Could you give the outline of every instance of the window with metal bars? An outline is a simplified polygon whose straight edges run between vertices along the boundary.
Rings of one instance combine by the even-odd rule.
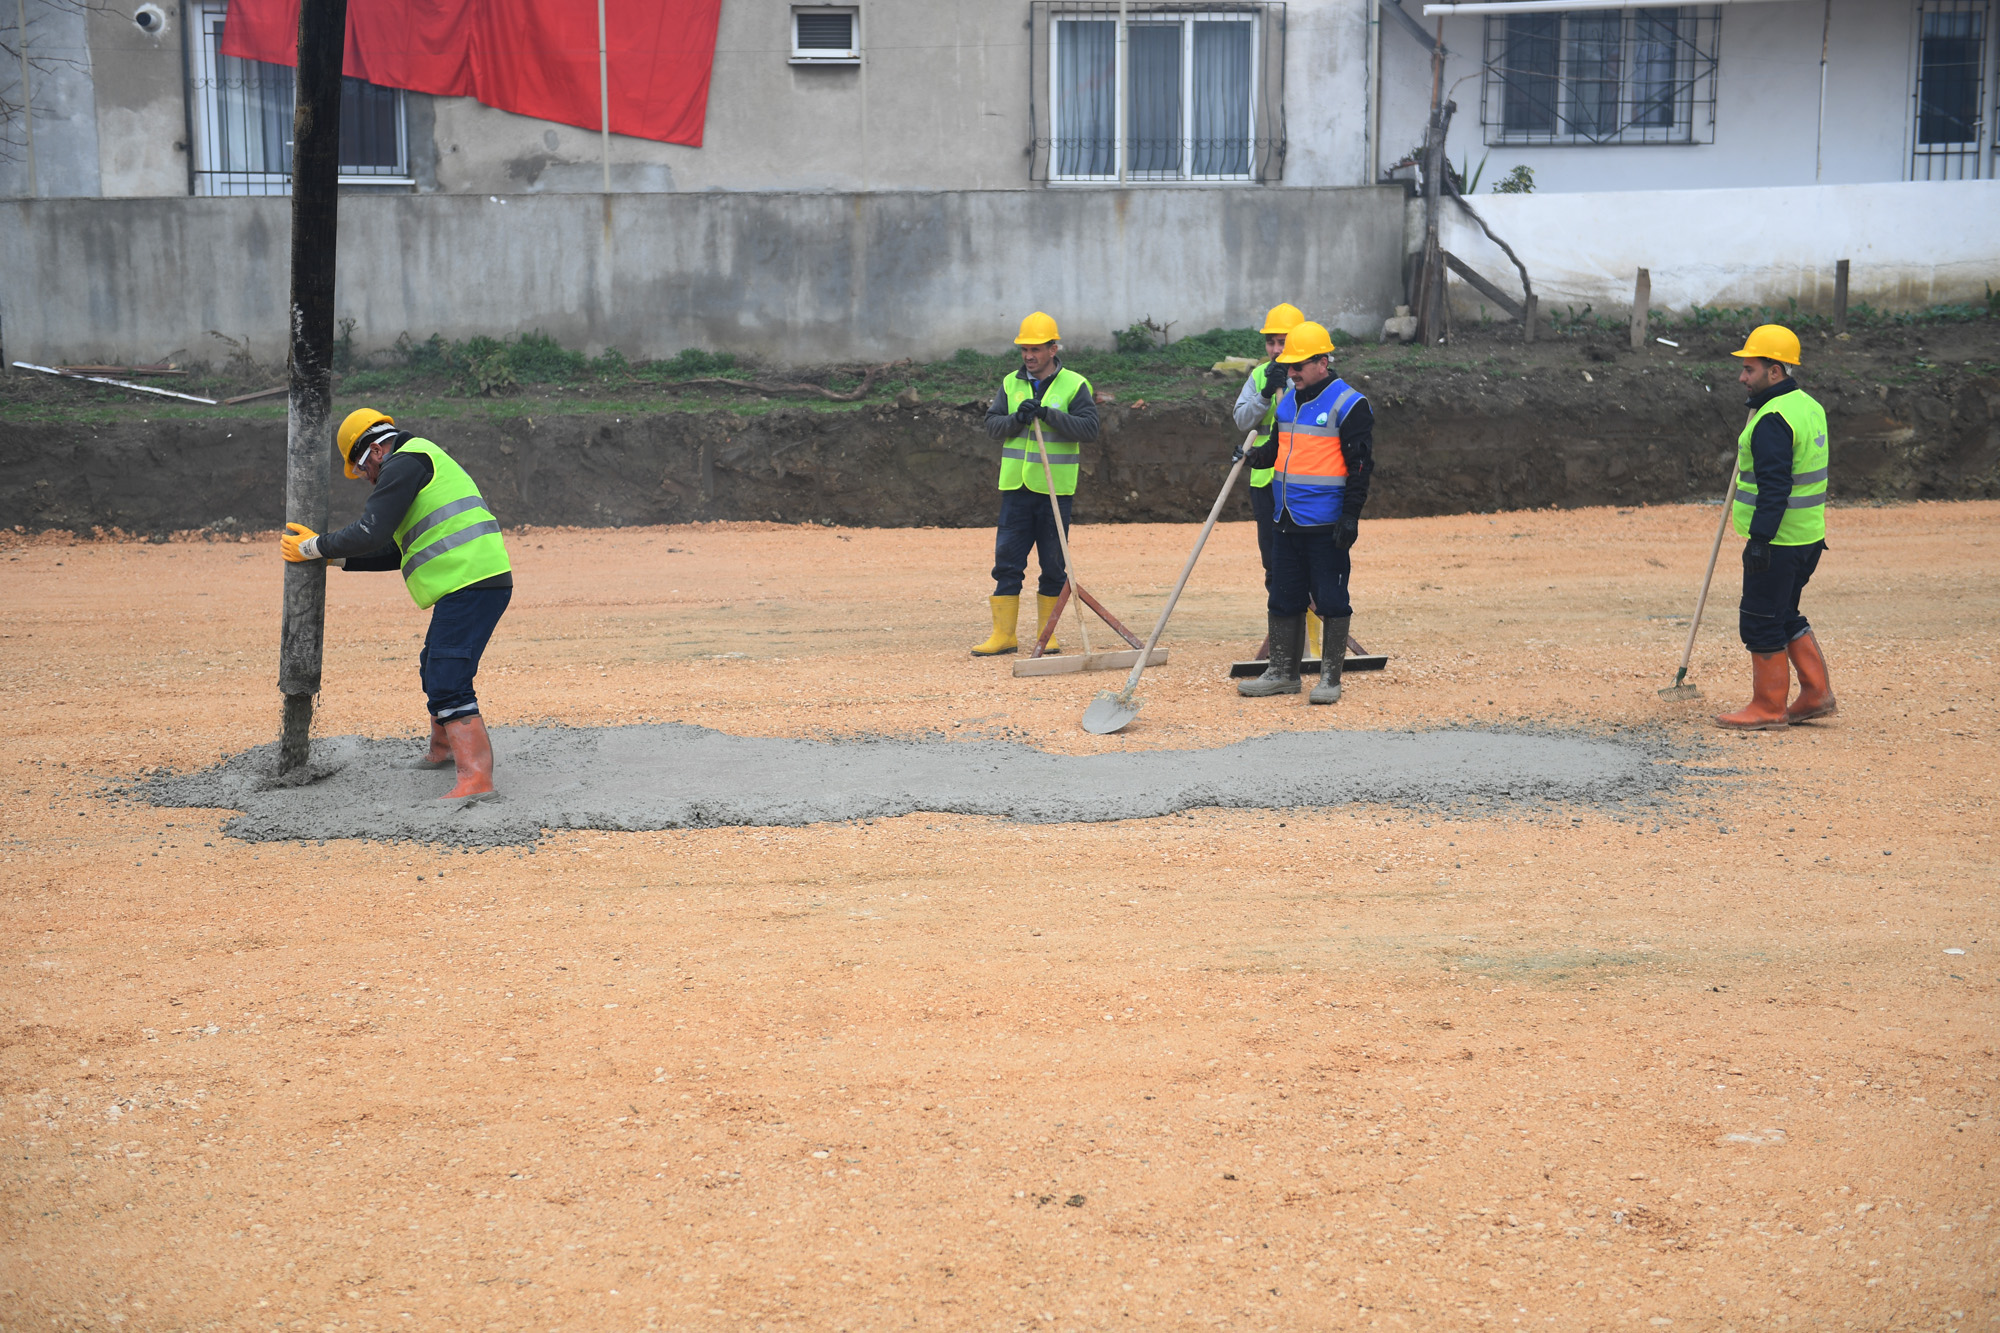
[[[1911,180],[1975,179],[1992,173],[1992,159],[1987,117],[1990,7],[1986,0],[1924,0],[1917,8],[1916,68],[1914,81]]]
[[[1038,2],[1031,6],[1031,106],[1034,125],[1047,128],[1030,142],[1031,179],[1061,182],[1203,182],[1275,180],[1283,173],[1283,4],[1161,5],[1127,4],[1121,52],[1118,5]]]
[[[1487,144],[1605,145],[1713,143],[1720,16],[1716,6],[1650,6],[1497,16],[1486,19],[1482,119]]]
[[[292,129],[295,99],[294,71],[288,67],[221,55],[226,3],[190,5],[189,111],[192,124],[193,192],[198,195],[288,195],[292,165]],[[342,81],[340,183],[364,185],[414,185],[408,169],[403,92],[344,77]]]

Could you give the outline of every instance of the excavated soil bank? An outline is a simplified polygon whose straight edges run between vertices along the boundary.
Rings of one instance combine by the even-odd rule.
[[[796,826],[927,813],[1001,817],[1027,823],[1086,823],[1153,818],[1195,808],[1265,809],[1374,804],[1443,809],[1550,802],[1597,808],[1627,802],[1655,803],[1681,782],[1676,770],[1639,744],[1571,735],[1532,735],[1472,731],[1291,733],[1254,738],[1217,750],[1161,750],[1081,756],[1050,754],[1012,743],[875,739],[828,741],[738,737],[695,726],[671,724],[605,728],[532,727],[494,730],[501,798],[453,810],[437,806],[451,774],[404,768],[416,751],[410,742],[345,736],[316,742],[310,784],[274,782],[276,746],[263,746],[196,774],[148,779],[134,793],[155,806],[242,809],[223,831],[250,841],[379,838],[480,846],[533,843],[546,830],[648,831],[739,826]]]
[[[620,402],[601,386],[496,402],[377,392],[369,399],[436,438],[467,465],[505,524],[601,527],[744,520],[874,527],[979,526],[993,522],[995,449],[981,428],[986,400],[877,403],[845,409],[751,403],[690,409],[664,392]],[[1526,346],[1475,330],[1439,352],[1362,346],[1343,353],[1341,371],[1369,395],[1379,420],[1371,518],[1713,498],[1723,490],[1744,411],[1726,338],[1635,354],[1602,337]],[[156,404],[115,403],[87,385],[0,378],[0,527],[139,532],[273,530],[282,524],[285,424],[281,404],[194,417]],[[1827,406],[1835,456],[1829,492],[1835,502],[2000,497],[2000,382],[1992,321],[1923,329],[1877,331],[1852,344],[1814,340],[1804,385]],[[1228,416],[1241,376],[1197,374],[1172,400],[1107,402],[1102,443],[1085,451],[1076,517],[1090,523],[1199,521],[1212,503],[1237,435]],[[333,523],[358,515],[367,488],[335,482]],[[1241,485],[1225,517],[1250,518]],[[1117,398],[1120,384],[1101,375],[1097,388]]]

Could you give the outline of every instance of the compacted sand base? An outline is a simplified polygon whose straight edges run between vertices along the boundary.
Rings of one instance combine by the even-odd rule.
[[[1271,806],[1075,824],[933,812],[805,826],[561,832],[485,851],[415,840],[240,841],[221,832],[234,811],[142,805],[136,780],[209,768],[275,735],[276,543],[85,544],[13,537],[0,546],[4,971],[0,1021],[1,1323],[6,1329],[1475,1328],[1526,1329],[1989,1328],[1999,1321],[1995,1204],[1995,575],[1997,503],[1834,511],[1832,548],[1806,601],[1831,658],[1842,713],[1783,734],[1722,735],[1704,721],[1748,692],[1728,554],[1693,673],[1709,699],[1663,706],[1716,511],[1696,506],[1368,522],[1358,552],[1356,635],[1391,668],[1351,680],[1338,708],[1238,698],[1222,674],[1263,630],[1251,533],[1219,528],[1126,734],[1089,737],[1076,720],[1108,675],[1021,679],[964,651],[983,635],[990,532],[730,527],[511,533],[521,585],[481,676],[496,726],[689,723],[740,738],[920,738],[1020,743],[1071,756],[1219,748],[1256,737],[1470,728],[1639,746],[1675,770],[1646,800],[1289,806],[1287,771],[1270,771]],[[419,738],[414,656],[425,624],[391,577],[333,574],[320,735]],[[1077,530],[1085,576],[1133,625],[1148,625],[1193,530],[1137,526]]]

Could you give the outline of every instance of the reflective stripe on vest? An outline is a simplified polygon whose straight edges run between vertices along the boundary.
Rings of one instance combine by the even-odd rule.
[[[1049,479],[1045,474],[1031,424],[1028,435],[1010,438],[1003,442],[998,488],[1003,491],[1023,488],[1044,494],[1050,491]],[[1050,437],[1044,423],[1044,442],[1057,496],[1075,494],[1081,445],[1076,442]],[[1079,393],[1090,394],[1089,381],[1069,369],[1060,367],[1040,398],[1043,405],[1066,412]],[[1003,382],[1010,414],[1033,398],[1033,383],[1018,371],[1010,373]]]
[[[400,446],[399,452],[423,453],[433,464],[433,478],[418,494],[393,534],[403,552],[401,571],[412,598],[420,608],[432,607],[442,596],[512,569],[497,520],[488,509],[469,475],[439,447],[427,440],[413,439]]]
[[[1279,443],[1275,467],[1274,515],[1289,513],[1298,526],[1324,526],[1337,522],[1342,515],[1347,469],[1340,441],[1340,424],[1364,396],[1337,378],[1301,409],[1295,388],[1287,390],[1275,405],[1274,427]]]
[[[1767,415],[1778,414],[1790,428],[1793,437],[1792,482],[1785,513],[1771,542],[1778,545],[1808,545],[1826,540],[1825,511],[1829,453],[1827,422],[1823,406],[1801,390],[1793,390],[1768,401],[1752,415],[1739,437],[1736,489],[1731,511],[1737,535],[1748,538],[1758,496],[1751,446],[1752,437],[1759,422]]]
[[[1267,444],[1274,423],[1278,397],[1273,397],[1258,425],[1258,434],[1249,447],[1253,450]],[[1273,468],[1252,468],[1250,472],[1250,488],[1268,487],[1271,483],[1277,469]],[[1261,387],[1263,373],[1273,363],[1268,360],[1251,370],[1251,379]]]

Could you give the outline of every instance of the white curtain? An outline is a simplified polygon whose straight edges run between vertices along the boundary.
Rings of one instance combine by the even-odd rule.
[[[1115,176],[1116,23],[1065,19],[1056,23],[1056,174],[1061,177]]]
[[[1252,24],[1245,22],[1194,22],[1192,173],[1196,176],[1246,176],[1250,169]]]
[[[1130,59],[1128,125],[1129,170],[1136,175],[1178,177],[1181,173],[1182,147],[1182,25],[1135,23],[1127,26]]]

